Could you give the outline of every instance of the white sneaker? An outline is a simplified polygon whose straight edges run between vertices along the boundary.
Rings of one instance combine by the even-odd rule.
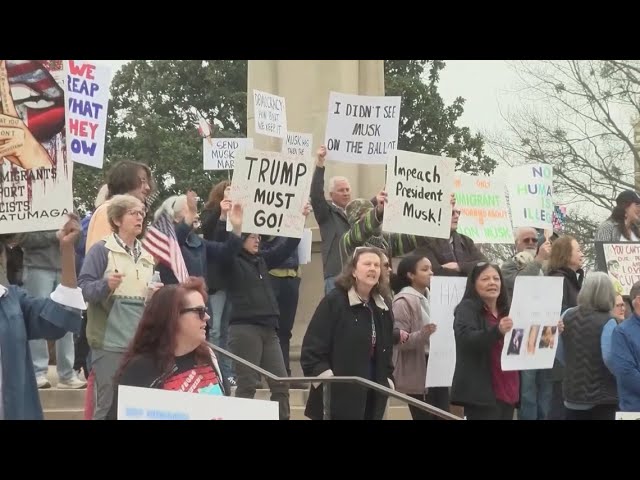
[[[38,376],[36,380],[37,380],[37,388],[40,389],[44,389],[51,388],[51,385],[47,378],[43,376]]]
[[[81,389],[86,388],[87,382],[80,379],[74,375],[70,380],[66,381],[59,381],[56,388],[63,389]]]

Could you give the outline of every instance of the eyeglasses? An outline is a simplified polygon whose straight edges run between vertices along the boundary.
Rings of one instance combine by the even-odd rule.
[[[197,307],[193,307],[180,310],[180,314],[183,314],[193,312],[198,314],[200,318],[200,320],[204,320],[207,314],[208,314],[208,310],[207,307],[203,306],[199,306]]]
[[[127,211],[128,214],[134,216],[139,216],[143,218],[146,216],[146,212],[142,210],[136,210],[132,209]]]
[[[538,242],[537,238],[525,238],[521,240],[523,241],[521,242],[525,243],[529,243],[534,244]]]

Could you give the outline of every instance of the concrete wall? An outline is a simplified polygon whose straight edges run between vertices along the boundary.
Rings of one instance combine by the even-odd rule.
[[[281,152],[282,140],[255,134],[253,100],[253,88],[285,97],[288,129],[292,131],[313,134],[314,151],[324,142],[329,96],[329,91],[366,95],[384,95],[384,64],[382,60],[310,60],[306,61],[286,60],[257,60],[248,62],[247,136],[254,138],[254,148]],[[292,360],[296,359],[308,323],[324,293],[324,286],[320,248],[321,240],[315,219],[311,214],[306,225],[313,230],[313,249],[312,262],[302,267],[302,277],[300,297],[291,345]],[[384,166],[358,165],[334,162],[327,162],[325,176],[326,180],[335,175],[343,175],[350,179],[355,197],[371,198],[384,184]],[[299,372],[297,362],[291,361],[294,374]]]

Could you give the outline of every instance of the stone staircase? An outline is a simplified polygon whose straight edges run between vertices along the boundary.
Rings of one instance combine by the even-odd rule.
[[[53,388],[39,390],[41,400],[44,413],[45,420],[82,420],[84,416],[84,401],[86,390],[70,390],[57,388],[57,375],[55,367],[50,366],[48,377]],[[291,420],[309,420],[303,415],[309,390],[290,390]],[[384,419],[391,420],[410,420],[411,416],[408,407],[402,402],[395,399],[391,399]],[[270,400],[270,393],[268,389],[261,389],[256,391],[256,399]]]

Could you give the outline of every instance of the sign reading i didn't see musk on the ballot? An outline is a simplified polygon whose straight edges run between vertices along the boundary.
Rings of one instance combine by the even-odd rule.
[[[325,144],[327,151],[326,160],[351,163],[370,164],[385,164],[390,153],[397,148],[399,124],[401,97],[383,96],[366,96],[345,94],[336,92],[330,92],[327,123],[325,137]]]
[[[203,138],[203,145],[204,170],[233,170],[235,167],[235,160],[238,154],[244,153],[244,150],[253,148],[253,138]]]
[[[388,203],[384,208],[383,231],[441,238],[449,238],[452,212],[451,200],[454,184],[455,159],[398,150],[388,156],[386,191],[388,196]]]
[[[308,201],[313,170],[314,160],[312,156],[301,156],[252,149],[247,151],[236,160],[231,189],[231,201],[243,204],[243,232],[266,235],[302,238],[306,218],[303,213],[305,205]],[[226,229],[230,229],[229,221]]]
[[[111,72],[110,67],[93,62],[74,60],[64,61],[66,78],[65,105],[66,137],[67,155],[75,162],[102,169],[104,152]]]

